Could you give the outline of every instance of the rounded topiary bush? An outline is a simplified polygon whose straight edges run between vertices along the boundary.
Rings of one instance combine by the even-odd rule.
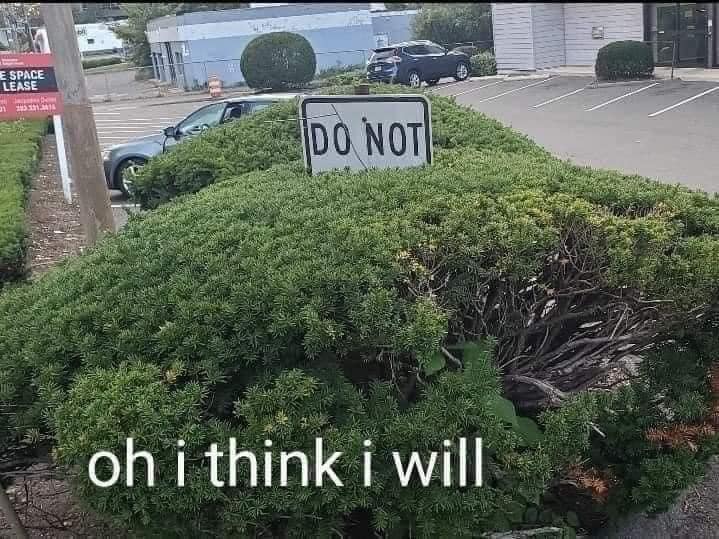
[[[628,40],[614,42],[602,47],[598,52],[595,67],[595,71],[598,78],[612,80],[652,77],[654,70],[654,64],[653,53],[650,45],[642,42]]]
[[[470,58],[472,73],[475,76],[489,76],[497,74],[497,65],[495,55],[488,51],[484,51],[474,55]]]
[[[250,42],[243,51],[241,58],[241,70],[247,84],[250,88],[258,88],[281,89],[306,84],[312,80],[316,71],[316,56],[308,40],[299,34],[288,32],[274,32],[259,36]]]

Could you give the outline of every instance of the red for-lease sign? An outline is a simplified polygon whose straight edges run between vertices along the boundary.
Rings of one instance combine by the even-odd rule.
[[[53,55],[42,53],[0,53],[0,119],[13,119],[33,117],[45,117],[62,113],[62,100],[57,85],[54,68]]]

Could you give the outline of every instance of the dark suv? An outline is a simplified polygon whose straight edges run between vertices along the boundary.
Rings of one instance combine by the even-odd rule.
[[[404,83],[416,88],[424,81],[431,85],[436,84],[442,77],[453,77],[459,81],[466,80],[470,74],[470,60],[468,55],[459,51],[447,51],[442,47],[430,41],[411,41],[376,49],[367,65],[367,81],[397,82]]]

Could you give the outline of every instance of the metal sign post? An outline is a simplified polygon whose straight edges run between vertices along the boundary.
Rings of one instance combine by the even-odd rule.
[[[64,134],[61,116],[57,114],[53,116],[53,125],[56,141],[56,148],[64,197],[69,205],[72,201],[72,191],[71,187],[72,183],[69,173],[68,161],[64,138]],[[51,53],[49,42],[43,28],[37,31],[36,42],[40,52],[47,53]]]

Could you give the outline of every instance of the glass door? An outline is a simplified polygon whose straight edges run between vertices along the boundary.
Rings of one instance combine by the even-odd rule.
[[[709,5],[700,3],[667,3],[665,4],[654,4],[655,8],[652,18],[652,38],[655,55],[655,60],[658,65],[671,65],[673,54],[676,54],[676,66],[705,66],[707,61],[708,39],[708,13]]]

